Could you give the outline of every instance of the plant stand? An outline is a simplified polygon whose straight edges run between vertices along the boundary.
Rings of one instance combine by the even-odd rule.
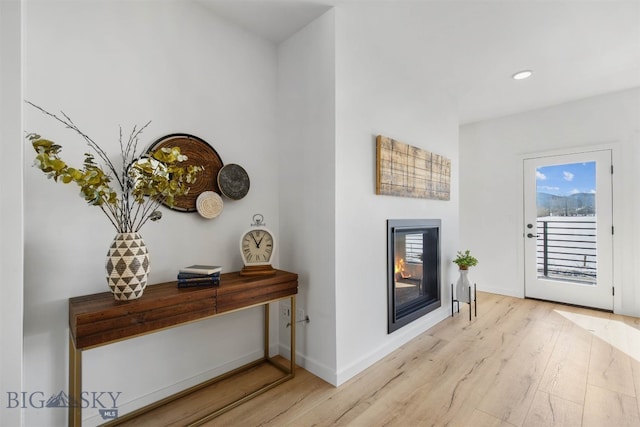
[[[474,282],[473,289],[473,299],[472,296],[472,291],[470,286],[469,289],[469,297],[468,302],[464,302],[469,304],[469,321],[471,321],[471,307],[472,301],[474,306],[474,317],[477,317],[477,306],[476,289],[476,285]],[[453,290],[455,284],[451,283],[451,298],[452,318],[455,312],[454,309],[454,304],[457,305],[457,312],[460,313],[460,302],[458,299],[454,299],[454,295]]]

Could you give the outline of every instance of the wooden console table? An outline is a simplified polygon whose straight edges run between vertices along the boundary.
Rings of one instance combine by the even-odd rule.
[[[294,377],[295,373],[295,322],[290,322],[291,351],[288,366],[281,365],[269,357],[269,304],[286,298],[290,299],[291,313],[295,313],[295,299],[297,292],[298,274],[277,270],[275,275],[266,277],[262,276],[252,277],[240,276],[238,272],[221,274],[220,286],[214,287],[178,289],[175,281],[148,286],[140,299],[127,302],[116,302],[110,292],[77,297],[69,299],[69,325],[70,329],[69,346],[69,426],[82,426],[81,407],[71,402],[81,402],[82,382],[82,351],[216,316],[257,306],[264,305],[264,357],[242,367],[122,416],[104,425],[115,425],[201,389],[233,374],[244,371],[263,362],[271,363],[283,371],[284,376],[190,424],[199,425]]]

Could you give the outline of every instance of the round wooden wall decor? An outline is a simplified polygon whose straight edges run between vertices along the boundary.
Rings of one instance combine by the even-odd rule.
[[[200,194],[206,191],[214,191],[220,195],[220,190],[218,186],[217,177],[220,170],[223,166],[223,162],[214,148],[202,139],[192,135],[179,133],[181,134],[173,134],[162,137],[157,140],[148,148],[147,152],[167,147],[179,147],[182,153],[189,159],[179,164],[185,166],[191,165],[198,166],[203,166],[204,170],[199,174],[196,182],[191,185],[189,193],[184,196],[179,196],[175,198],[174,206],[169,208],[176,210],[186,212],[193,212],[197,210],[196,200]]]
[[[212,191],[204,191],[197,197],[196,202],[196,207],[199,214],[204,218],[209,219],[213,219],[220,215],[222,211],[224,203],[220,195]]]

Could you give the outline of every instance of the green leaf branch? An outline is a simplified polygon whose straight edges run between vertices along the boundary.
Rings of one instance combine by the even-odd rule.
[[[478,264],[478,260],[470,254],[470,250],[466,250],[464,253],[460,251],[457,252],[457,256],[452,262],[458,265],[460,269],[465,270],[469,268]]]
[[[122,164],[117,168],[102,148],[92,139],[78,128],[64,112],[57,116],[26,100],[25,102],[74,131],[82,137],[104,166],[100,165],[92,153],[85,153],[82,168],[70,167],[60,156],[62,146],[35,133],[29,133],[26,137],[31,143],[36,153],[34,165],[56,182],[68,183],[75,182],[80,188],[80,194],[88,204],[98,206],[118,232],[137,232],[148,220],[155,221],[161,219],[162,213],[158,210],[159,204],[174,205],[175,197],[186,195],[204,167],[191,165],[185,166],[179,165],[188,158],[181,153],[179,147],[166,147],[150,152],[140,158],[136,155],[139,138],[150,122],[139,128],[135,126],[125,141],[121,127],[119,137]]]

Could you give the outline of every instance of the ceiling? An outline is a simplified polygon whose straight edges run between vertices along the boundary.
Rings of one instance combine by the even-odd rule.
[[[416,70],[424,71],[425,76],[436,77],[457,101],[460,123],[467,123],[535,109],[601,94],[640,86],[640,0],[596,0],[589,1],[567,0],[377,0],[198,0],[216,14],[273,43],[278,44],[333,7],[382,19],[390,41],[381,45],[386,51],[381,55]],[[535,73],[528,80],[514,81],[510,76],[521,69],[532,69]]]

